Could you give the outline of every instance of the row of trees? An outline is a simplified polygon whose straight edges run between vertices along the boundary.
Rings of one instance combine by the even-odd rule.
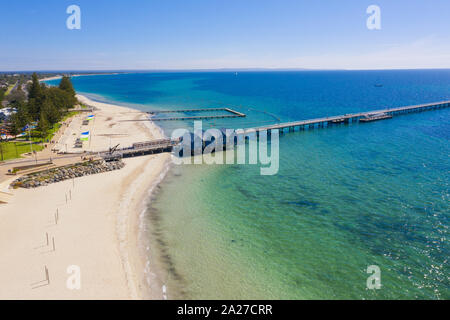
[[[34,122],[38,122],[38,129],[43,137],[46,136],[48,131],[52,126],[60,121],[68,109],[72,108],[77,102],[72,84],[70,78],[66,76],[63,77],[58,87],[49,87],[44,84],[39,82],[37,74],[34,72],[31,83],[27,86],[28,96],[27,98],[20,85],[19,87],[11,93],[7,97],[11,107],[14,107],[18,111],[11,116],[11,128],[12,134],[18,134],[26,125]]]

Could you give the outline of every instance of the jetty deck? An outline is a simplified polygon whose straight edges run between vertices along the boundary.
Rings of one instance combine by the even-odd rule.
[[[351,123],[358,122],[362,119],[368,118],[380,114],[384,114],[390,116],[385,119],[390,118],[396,115],[428,111],[450,107],[450,100],[446,101],[408,106],[392,108],[378,110],[349,114],[318,118],[305,120],[290,122],[286,122],[272,125],[249,128],[244,130],[244,133],[267,131],[278,129],[282,134],[286,128],[290,131],[295,131],[295,128],[299,128],[299,130],[303,130],[306,128],[313,128],[315,127],[322,128],[342,123]]]
[[[218,115],[210,115],[188,116],[175,117],[155,118],[151,118],[152,121],[166,121],[187,120],[208,119],[227,118],[231,118],[246,117],[246,114],[237,111],[229,108],[204,108],[200,109],[190,109],[168,110],[163,110],[146,112],[151,115],[170,113],[178,113],[207,112],[211,112],[224,111],[230,114]]]
[[[247,135],[256,132],[257,136],[262,131],[280,130],[282,135],[287,127],[290,132],[294,132],[297,127],[300,131],[306,129],[331,127],[342,124],[347,124],[361,121],[363,119],[369,119],[378,120],[389,119],[396,115],[433,110],[441,109],[450,107],[450,100],[440,102],[402,107],[391,108],[364,112],[312,119],[290,122],[281,123],[272,125],[244,129],[239,134]],[[98,155],[106,159],[115,157],[124,158],[172,151],[174,147],[180,143],[181,139],[176,140],[168,139],[161,139],[157,140],[137,143],[128,148],[118,149],[113,152],[101,152]]]
[[[166,152],[171,152],[173,147],[178,144],[181,140],[163,139],[134,143],[131,147],[126,148],[116,149],[112,152],[109,151],[101,152],[98,155],[106,160],[111,159],[122,158],[126,158],[139,156],[152,154],[156,154]]]

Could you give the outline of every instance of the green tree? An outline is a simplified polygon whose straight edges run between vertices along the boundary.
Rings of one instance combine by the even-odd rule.
[[[28,105],[23,102],[18,102],[15,106],[17,111],[11,115],[11,130],[13,135],[17,135],[17,134],[21,133],[23,128],[32,121],[32,120],[28,112]]]
[[[67,92],[71,100],[71,104],[74,105],[78,102],[77,101],[76,96],[75,98],[76,93],[74,89],[71,81],[69,77],[67,76],[63,76],[59,85],[59,89],[63,90],[63,91]]]
[[[42,140],[46,137],[49,129],[49,124],[47,119],[44,113],[41,113],[39,122],[38,123],[38,129],[40,132]]]
[[[45,99],[42,105],[41,114],[43,114],[49,123],[52,125],[58,122],[61,118],[61,113],[55,105],[53,101],[50,99]]]
[[[31,99],[29,99],[28,104],[29,114],[34,121],[38,120],[40,116],[42,103],[42,100],[37,100],[33,98]]]
[[[22,89],[20,83],[17,88],[10,93],[7,97],[7,99],[9,103],[14,105],[15,104],[25,102],[26,98],[26,96]]]
[[[5,96],[5,91],[4,89],[0,89],[0,105],[3,100],[4,100]],[[0,107],[1,109],[1,104]]]
[[[45,91],[45,98],[52,101],[57,107],[60,111],[66,111],[74,106],[73,101],[68,93],[65,91],[55,87],[50,87],[52,88],[47,88]]]
[[[38,77],[36,73],[33,73],[32,77],[32,81],[30,87],[29,86],[29,91],[28,98],[37,100],[42,99],[43,95],[42,88],[40,83],[38,79]]]
[[[43,101],[45,97],[45,91],[46,89],[44,85],[39,82],[37,74],[33,73],[32,77],[32,81],[28,88],[29,92],[28,96],[29,104],[29,113],[33,120],[38,121],[40,118],[40,113],[42,106]]]

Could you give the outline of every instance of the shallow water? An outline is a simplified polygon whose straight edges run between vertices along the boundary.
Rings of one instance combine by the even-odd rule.
[[[258,165],[195,165],[175,166],[160,186],[148,212],[149,226],[152,233],[151,249],[162,257],[170,297],[200,298],[371,299],[419,298],[430,299],[450,299],[448,230],[449,226],[450,111],[446,109],[395,117],[390,120],[285,134],[280,140],[280,170],[276,176],[261,176]],[[216,73],[178,73],[136,74],[82,77],[72,79],[76,89],[100,100],[120,103],[144,110],[229,106],[247,114],[247,118],[204,121],[202,127],[246,127],[283,121],[296,120],[450,99],[450,70],[425,71],[280,72]],[[378,265],[381,270],[381,290],[368,290],[366,286],[368,265]],[[161,123],[167,134],[181,126],[192,128],[192,122]],[[374,87],[381,82],[383,87]]]

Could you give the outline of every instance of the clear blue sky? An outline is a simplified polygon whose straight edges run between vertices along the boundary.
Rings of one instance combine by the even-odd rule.
[[[319,0],[83,0],[5,1],[1,3],[2,12],[0,22],[2,39],[0,43],[0,70],[81,70],[231,68],[310,68],[343,69],[418,68],[450,68],[450,0]],[[73,3],[81,7],[81,30],[67,30],[66,25],[66,8]],[[371,3],[381,7],[381,30],[368,30],[366,26],[367,15],[366,10]]]

